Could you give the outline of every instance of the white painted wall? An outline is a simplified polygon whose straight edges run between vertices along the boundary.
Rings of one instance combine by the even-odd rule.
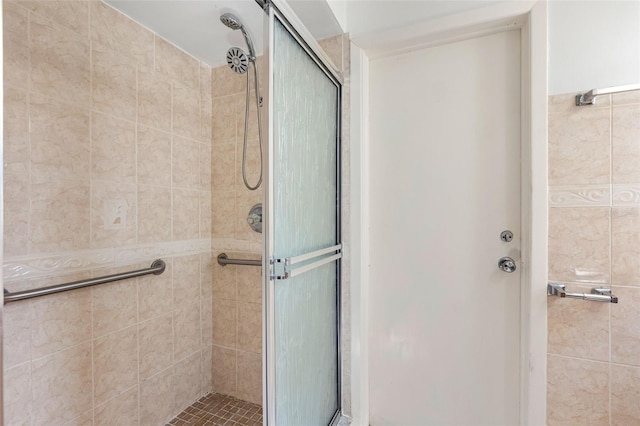
[[[559,94],[629,84],[640,83],[640,0],[548,0],[549,38],[549,94]],[[421,1],[377,1],[363,0],[357,1],[327,0],[343,29],[354,38],[418,22],[430,22],[444,16],[505,2],[481,1],[449,1],[445,2]]]
[[[549,19],[549,94],[559,94],[629,84],[640,83],[640,0],[612,1],[614,0],[586,1],[551,0],[548,7]]]

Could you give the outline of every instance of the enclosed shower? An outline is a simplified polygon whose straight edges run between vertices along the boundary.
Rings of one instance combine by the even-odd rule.
[[[232,419],[240,424],[329,424],[339,420],[348,383],[341,368],[348,357],[341,356],[341,291],[343,237],[341,116],[345,36],[337,35],[318,44],[285,3],[194,2],[186,19],[184,2],[160,2],[138,9],[134,2],[81,0],[72,2],[3,2],[4,80],[4,281],[3,338],[4,424],[112,424],[143,425],[223,423]],[[151,14],[175,15],[181,34],[202,22],[215,33],[204,54],[152,25]]]

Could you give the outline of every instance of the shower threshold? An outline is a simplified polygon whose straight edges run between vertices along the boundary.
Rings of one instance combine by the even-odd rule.
[[[245,401],[226,395],[215,393],[211,393],[201,398],[183,411],[170,421],[166,426],[195,426],[224,425],[261,426],[263,422],[262,411],[262,406]]]

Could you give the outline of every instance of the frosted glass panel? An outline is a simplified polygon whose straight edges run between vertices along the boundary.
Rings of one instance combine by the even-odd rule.
[[[275,223],[274,248],[276,257],[290,257],[334,245],[336,241],[336,138],[338,89],[280,23],[276,21],[274,56],[274,135],[274,193]]]
[[[338,87],[333,83],[282,25],[276,19],[273,52],[273,121],[274,125],[272,182],[273,188],[273,257],[280,258],[297,256],[337,244],[337,143]],[[292,278],[274,281],[275,416],[277,425],[328,425],[338,408],[337,295],[337,260]]]

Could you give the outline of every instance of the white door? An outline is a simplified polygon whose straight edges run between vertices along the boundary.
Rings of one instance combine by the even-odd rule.
[[[372,60],[370,67],[370,262],[370,424],[375,425],[513,425],[519,422],[520,352],[520,31],[510,31]],[[498,269],[500,257],[513,257],[518,268],[513,274]],[[511,242],[501,241],[502,230],[514,233]]]

